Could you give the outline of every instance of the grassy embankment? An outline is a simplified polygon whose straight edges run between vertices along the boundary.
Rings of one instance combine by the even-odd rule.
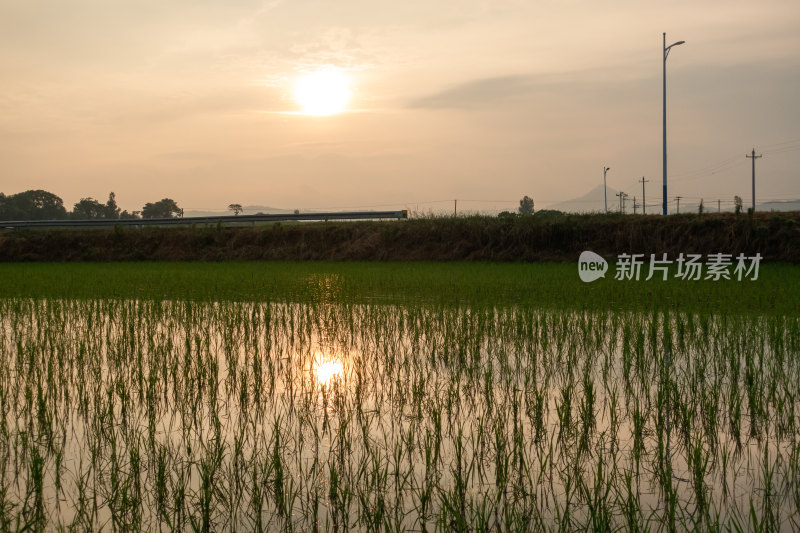
[[[284,224],[232,228],[210,227],[178,228],[120,228],[97,230],[62,230],[0,232],[0,261],[223,261],[227,260],[500,261],[574,261],[581,251],[589,249],[611,258],[621,253],[667,253],[674,257],[679,253],[761,253],[766,260],[800,263],[800,212],[787,213],[757,213],[753,216],[728,214],[693,214],[668,216],[574,215],[540,215],[504,218],[480,216],[426,218],[387,222],[355,222]]]

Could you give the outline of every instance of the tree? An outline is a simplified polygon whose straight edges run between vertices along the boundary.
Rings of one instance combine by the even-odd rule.
[[[235,216],[238,216],[243,210],[242,205],[240,204],[231,204],[228,206],[228,210],[233,211]]]
[[[64,219],[68,216],[62,199],[54,194],[43,190],[31,190],[8,196],[3,195],[0,199],[0,220],[55,220]]]
[[[182,213],[182,211],[173,199],[165,198],[157,202],[145,204],[141,212],[141,217],[146,219],[149,218],[174,218]]]
[[[119,215],[119,219],[136,219],[140,218],[140,211],[138,211],[128,212],[127,210],[123,210]]]
[[[78,203],[74,204],[72,212],[72,218],[81,220],[92,219],[102,219],[106,218],[106,207],[93,198],[89,197],[90,198],[82,198]]]
[[[115,198],[115,194],[112,190],[109,194],[108,200],[105,206],[105,219],[120,219],[120,209],[117,205]]]
[[[702,197],[699,205],[698,208],[698,213],[702,215],[704,211],[704,203]]]
[[[103,204],[91,197],[86,198],[82,198],[79,202],[74,205],[71,215],[72,218],[81,220],[86,219],[120,219],[120,210],[117,205],[114,192],[110,192],[107,203]]]
[[[742,208],[743,202],[741,197],[735,195],[734,200],[735,208],[735,212],[736,214],[740,214],[742,210]]]
[[[534,200],[526,195],[520,201],[520,205],[518,209],[519,214],[524,216],[525,215],[532,215],[534,212]]]

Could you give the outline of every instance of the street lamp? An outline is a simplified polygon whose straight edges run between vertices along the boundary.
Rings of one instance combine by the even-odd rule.
[[[668,46],[666,46],[666,33],[663,33],[663,111],[663,215],[667,215],[667,146],[666,123],[666,61],[671,48],[685,43],[685,41],[679,41]]]
[[[606,215],[608,213],[607,202],[607,196],[606,177],[606,172],[611,169],[608,167],[604,167],[603,174],[604,172],[604,199],[605,211]]]
[[[666,61],[671,48],[685,43],[685,41],[678,41],[666,47],[666,34],[664,31],[663,36],[663,136],[663,215],[667,216],[667,157],[666,114]],[[670,458],[670,411],[668,407],[666,411],[666,457]],[[670,354],[668,348],[664,353],[663,361],[664,375],[668,377],[670,366]],[[671,461],[667,461],[667,465],[668,473],[671,478]],[[669,388],[667,388],[666,404],[670,406],[669,395]]]

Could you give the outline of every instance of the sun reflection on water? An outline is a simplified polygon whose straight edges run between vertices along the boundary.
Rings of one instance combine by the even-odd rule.
[[[329,386],[336,381],[340,381],[343,377],[343,363],[339,357],[327,355],[318,355],[313,364],[313,372],[317,379],[319,385]]]

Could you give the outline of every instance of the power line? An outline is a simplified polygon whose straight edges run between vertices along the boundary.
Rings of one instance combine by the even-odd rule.
[[[740,162],[739,156],[731,156],[731,157],[716,163],[708,165],[691,171],[681,172],[675,174],[676,177],[689,177],[693,175],[700,175],[712,172],[733,162]]]
[[[731,156],[716,163],[704,166],[695,170],[677,173],[671,179],[675,181],[682,181],[692,179],[698,179],[728,171],[744,163],[739,156]],[[771,144],[763,146],[762,154],[768,155],[800,151],[800,138]]]
[[[779,154],[797,151],[800,150],[800,146],[796,146],[794,147],[788,147],[781,149],[771,150],[763,152],[764,154],[771,155]]]
[[[795,139],[791,140],[785,141],[782,142],[764,145],[763,144],[763,148],[769,149],[782,147],[786,145],[796,144],[800,145],[800,139]]]
[[[726,172],[735,168],[743,163],[738,157],[736,161],[728,161],[707,167],[704,169],[692,172],[684,173],[674,180],[679,181],[695,180]]]

